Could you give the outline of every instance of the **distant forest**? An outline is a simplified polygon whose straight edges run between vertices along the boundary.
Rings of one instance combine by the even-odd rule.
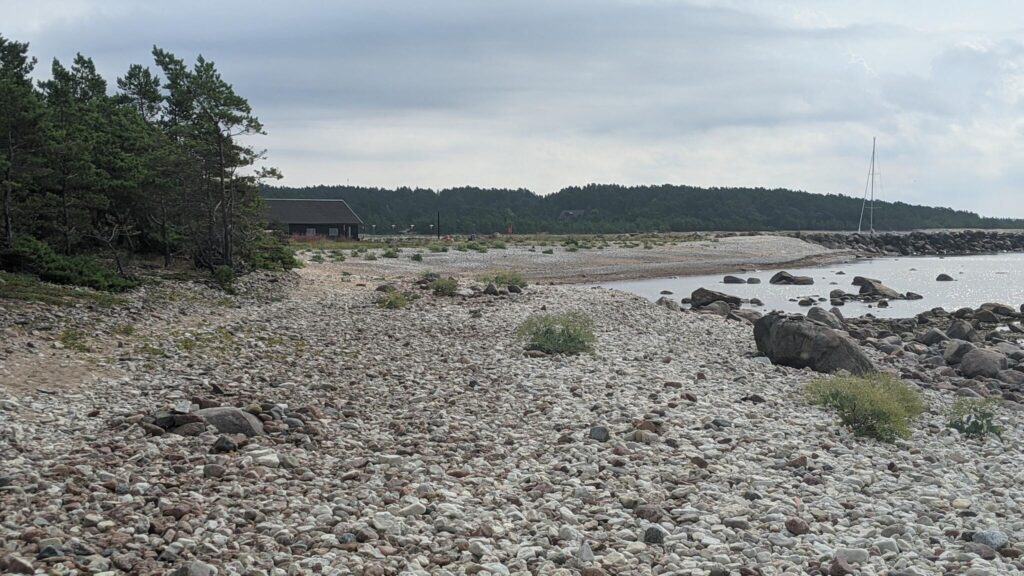
[[[298,188],[263,186],[264,198],[338,198],[346,200],[365,223],[364,232],[387,233],[412,229],[418,233],[430,233],[439,212],[443,234],[505,232],[511,224],[516,233],[604,233],[713,231],[830,230],[857,230],[862,199],[833,194],[825,195],[781,189],[745,188],[704,188],[671,185],[631,186],[593,184],[582,187],[569,187],[544,197],[527,190],[457,188],[441,190],[400,188],[394,190],[345,186],[321,186]],[[972,212],[888,202],[875,202],[875,230],[884,231],[937,228],[1024,228],[1024,219],[984,218]]]

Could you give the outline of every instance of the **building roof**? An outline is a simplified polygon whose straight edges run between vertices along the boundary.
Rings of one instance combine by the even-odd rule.
[[[264,199],[267,221],[285,224],[364,224],[344,200],[338,199]]]

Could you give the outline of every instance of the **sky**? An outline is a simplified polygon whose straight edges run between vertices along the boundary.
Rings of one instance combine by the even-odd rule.
[[[954,207],[993,216],[1024,217],[1024,6],[1017,1],[655,0],[420,0],[270,1],[0,0],[0,35],[29,43],[44,78],[54,57],[69,63],[77,51],[91,57],[112,86],[132,62],[150,65],[153,44],[190,60],[202,53],[250,103],[269,134],[252,143],[268,150],[269,162],[283,171],[285,185],[345,184],[371,186],[527,188],[545,195],[566,186],[598,183],[781,187],[821,193],[864,194],[873,137],[877,138],[880,199]]]

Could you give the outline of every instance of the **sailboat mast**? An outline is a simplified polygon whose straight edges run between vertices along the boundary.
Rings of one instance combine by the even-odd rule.
[[[873,216],[874,208],[874,192],[875,170],[876,144],[876,138],[873,137],[871,162],[870,173],[870,193],[871,199],[869,215],[870,234],[874,234]]]

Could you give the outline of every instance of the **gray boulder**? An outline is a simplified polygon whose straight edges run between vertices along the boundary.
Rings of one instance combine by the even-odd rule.
[[[721,316],[726,317],[735,310],[727,303],[720,300],[716,300],[696,309],[698,312],[709,313]]]
[[[816,306],[809,309],[807,313],[807,318],[825,325],[834,329],[843,329],[844,327],[843,323],[833,313]]]
[[[681,307],[679,303],[672,299],[664,296],[661,296],[655,303],[656,305],[664,307],[674,311],[681,311]]]
[[[744,284],[747,282],[741,278],[732,275],[728,275],[723,278],[723,283],[728,284]]]
[[[954,281],[954,280],[950,275],[943,273],[942,273],[937,276],[936,281],[943,282],[947,282]]]
[[[771,277],[769,281],[770,284],[781,285],[813,285],[814,283],[813,278],[802,276],[795,276],[785,271],[780,271]]]
[[[215,407],[198,410],[194,414],[202,417],[209,424],[215,427],[220,432],[226,434],[243,434],[247,436],[255,436],[264,434],[262,423],[258,418],[251,414],[235,407]]]
[[[829,373],[844,370],[856,375],[861,375],[877,371],[872,362],[855,342],[838,331],[806,319],[801,316],[791,316],[775,313],[763,317],[754,324],[754,336],[758,350],[769,358],[774,363],[799,368],[807,367],[819,372]]]
[[[704,307],[713,302],[724,302],[732,308],[739,308],[742,300],[738,297],[711,290],[706,289],[702,287],[694,291],[691,295],[691,305],[696,308]]]
[[[960,319],[954,319],[946,331],[947,337],[954,339],[972,342],[979,342],[980,339],[974,327],[967,321]]]
[[[919,342],[929,346],[948,340],[948,336],[940,330],[936,328],[930,328],[929,330],[917,336],[916,339]]]
[[[863,296],[870,296],[879,298],[896,299],[901,298],[900,294],[893,289],[886,286],[879,281],[867,278],[857,277],[863,281],[859,284],[860,288],[859,294]]]
[[[1001,370],[1007,369],[1007,358],[1003,355],[997,352],[983,349],[975,349],[966,353],[961,360],[960,367],[960,371],[963,376],[967,378],[974,378],[980,376],[991,378],[997,377]]]
[[[946,364],[951,365],[959,364],[965,355],[976,348],[973,344],[961,339],[955,339],[947,342],[943,356]]]

